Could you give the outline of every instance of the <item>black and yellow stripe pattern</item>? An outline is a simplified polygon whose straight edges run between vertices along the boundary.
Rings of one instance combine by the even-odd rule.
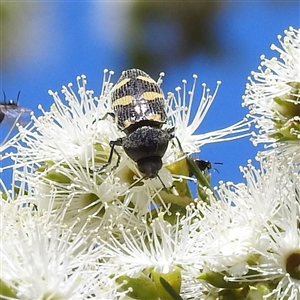
[[[161,126],[165,123],[167,119],[164,94],[156,82],[146,73],[138,69],[131,69],[123,72],[121,76],[115,85],[112,91],[111,105],[116,117],[118,127],[122,130],[126,131],[130,131],[130,128],[136,128],[138,122],[142,122],[146,124],[148,123],[154,126]]]

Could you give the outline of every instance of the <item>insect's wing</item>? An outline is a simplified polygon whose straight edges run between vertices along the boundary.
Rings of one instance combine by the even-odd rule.
[[[0,104],[0,124],[3,125],[9,125],[11,126],[16,123],[21,123],[19,124],[26,125],[30,120],[30,118],[31,110],[27,108],[16,105],[4,105]]]

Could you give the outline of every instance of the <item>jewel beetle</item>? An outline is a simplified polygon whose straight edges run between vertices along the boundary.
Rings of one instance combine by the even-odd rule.
[[[143,71],[138,69],[130,69],[122,72],[121,76],[111,91],[111,105],[118,129],[124,132],[126,136],[110,142],[111,150],[108,161],[106,165],[110,164],[115,146],[122,146],[125,152],[137,165],[138,170],[148,178],[153,178],[157,176],[159,171],[162,167],[162,159],[167,149],[169,141],[174,137],[174,128],[163,129],[163,126],[167,121],[166,107],[164,93],[156,81]]]

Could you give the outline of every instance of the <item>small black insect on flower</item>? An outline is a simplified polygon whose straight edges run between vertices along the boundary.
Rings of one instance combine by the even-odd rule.
[[[174,137],[174,128],[164,129],[162,127],[167,121],[165,98],[163,92],[157,83],[146,73],[138,69],[130,69],[123,72],[113,89],[111,95],[111,104],[117,125],[120,130],[124,132],[126,136],[110,142],[111,150],[108,162],[104,167],[108,165],[111,161],[115,146],[122,146],[125,152],[137,165],[139,171],[144,174],[146,178],[155,178],[162,167],[162,159],[167,149],[169,141]]]
[[[206,172],[212,169],[212,163],[210,161],[206,160],[196,159],[192,159],[196,164],[199,169],[204,172]],[[193,171],[194,170],[190,170],[190,176],[191,176],[195,175]],[[216,164],[222,164],[224,163],[218,162],[213,163]],[[216,170],[218,173],[218,170],[217,169],[213,169]]]
[[[198,167],[201,171],[206,171],[211,169],[212,167],[212,166],[211,162],[207,160],[195,159],[195,161]]]

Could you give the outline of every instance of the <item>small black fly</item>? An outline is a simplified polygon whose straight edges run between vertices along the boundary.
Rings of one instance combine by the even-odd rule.
[[[195,159],[194,160],[194,161],[199,169],[204,172],[206,172],[212,169],[212,164],[211,162],[207,160]],[[193,176],[194,174],[191,169],[190,171],[190,176]],[[214,162],[216,163],[212,163],[214,164],[224,164],[220,162]],[[214,168],[214,170],[215,170],[219,173],[217,169]]]

